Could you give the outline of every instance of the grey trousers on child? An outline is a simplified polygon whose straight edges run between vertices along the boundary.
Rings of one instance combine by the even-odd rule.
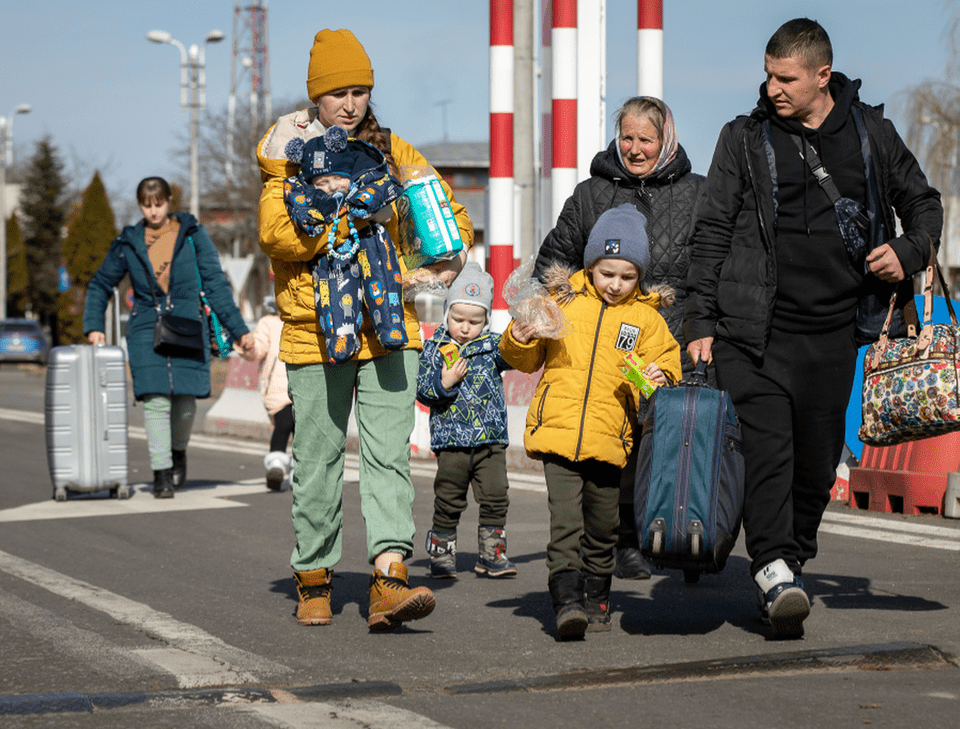
[[[547,564],[550,579],[563,571],[576,571],[598,576],[612,575],[615,566],[614,555],[619,523],[620,469],[613,465],[593,460],[574,462],[558,456],[544,455],[543,459],[550,513],[550,541],[547,548]]]
[[[433,528],[436,532],[449,534],[456,531],[462,512],[467,508],[467,492],[472,483],[474,497],[479,507],[479,526],[505,527],[509,502],[507,473],[505,453],[507,447],[502,444],[492,444],[470,448],[451,448],[437,451],[438,466],[434,484],[435,502]]]

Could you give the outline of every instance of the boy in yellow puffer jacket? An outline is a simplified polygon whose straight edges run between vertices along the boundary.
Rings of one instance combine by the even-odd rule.
[[[632,448],[641,393],[621,372],[624,356],[630,352],[646,361],[645,376],[661,386],[681,379],[680,349],[657,309],[672,300],[671,295],[645,292],[640,283],[650,259],[645,217],[633,206],[626,204],[603,213],[591,230],[584,253],[584,269],[575,273],[548,271],[546,283],[574,329],[560,340],[538,338],[535,328],[513,320],[502,337],[500,347],[504,359],[516,369],[530,373],[545,368],[527,415],[524,442],[528,455],[543,461],[551,516],[551,535],[547,550],[548,582],[560,639],[579,638],[587,631],[610,630],[609,596],[619,521],[619,479]]]

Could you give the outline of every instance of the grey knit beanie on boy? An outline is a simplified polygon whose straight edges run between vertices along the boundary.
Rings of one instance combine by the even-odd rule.
[[[446,306],[445,311],[449,311],[451,306],[458,303],[465,303],[482,307],[485,311],[489,322],[492,306],[494,282],[492,276],[483,270],[476,262],[471,261],[467,263],[449,288],[446,298]]]
[[[590,232],[584,252],[584,268],[588,269],[601,257],[620,259],[628,261],[637,266],[642,276],[650,261],[649,241],[646,231],[647,218],[632,205],[624,204],[618,207],[605,211],[596,222]]]

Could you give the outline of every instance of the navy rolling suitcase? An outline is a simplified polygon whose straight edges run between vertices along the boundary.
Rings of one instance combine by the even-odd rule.
[[[644,424],[638,452],[634,507],[642,554],[656,567],[682,569],[688,582],[697,582],[701,573],[717,573],[723,568],[739,534],[744,494],[744,473],[743,450],[739,425],[729,394],[706,385],[706,363],[700,362],[693,377],[674,386],[658,387],[652,399]]]

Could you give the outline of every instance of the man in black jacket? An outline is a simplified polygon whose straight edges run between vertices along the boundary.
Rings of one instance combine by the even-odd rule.
[[[765,50],[766,79],[757,108],[723,127],[707,178],[705,196],[694,230],[684,331],[691,360],[714,360],[719,387],[730,392],[742,425],[746,467],[744,527],[752,574],[758,586],[761,614],[779,637],[800,637],[811,606],[800,577],[803,564],[817,554],[817,529],[829,499],[843,445],[846,411],[857,361],[858,344],[877,338],[889,296],[898,285],[898,303],[912,300],[912,276],[926,265],[931,245],[938,245],[943,218],[940,199],[880,107],[869,107],[858,100],[859,83],[831,70],[832,50],[826,31],[813,20],[788,20],[771,38]],[[894,209],[904,232],[895,238]],[[902,311],[895,323],[902,330]]]

